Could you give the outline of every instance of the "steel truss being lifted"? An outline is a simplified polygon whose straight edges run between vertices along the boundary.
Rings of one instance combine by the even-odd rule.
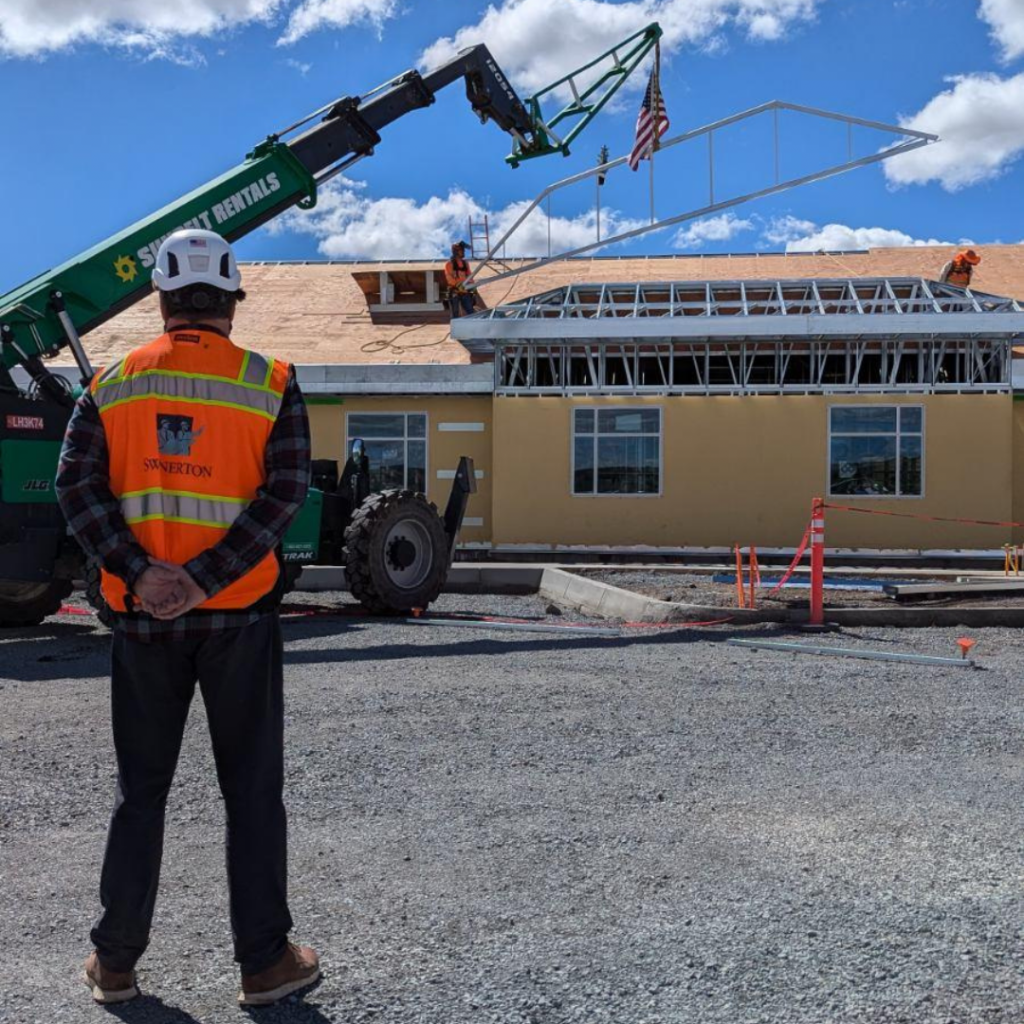
[[[1007,392],[1010,388],[1011,347],[1024,334],[1024,307],[1015,301],[914,278],[832,280],[688,282],[571,285],[454,321],[452,335],[476,348],[489,342],[494,351],[496,392],[502,394],[705,394]]]
[[[555,193],[590,179],[601,181],[612,171],[628,166],[628,157],[624,156],[558,181],[541,191],[489,250],[486,258],[470,278],[479,286],[521,274],[556,261],[579,255],[733,207],[748,201],[765,197],[888,159],[938,141],[938,136],[908,128],[841,114],[816,108],[775,100],[662,141],[657,152],[658,159],[678,145],[706,137],[708,149],[708,201],[706,205],[660,220],[654,216],[653,161],[651,167],[651,223],[604,238],[600,238],[600,212],[597,217],[595,239],[592,243],[553,253],[551,245],[551,198]],[[769,113],[773,119],[772,162],[775,180],[770,186],[726,199],[716,196],[716,177],[715,132]],[[778,114],[785,111],[820,120],[839,122],[847,127],[847,160],[817,171],[785,180],[780,179],[781,151]],[[548,230],[548,252],[546,256],[490,276],[476,278],[479,271],[490,264],[516,232],[544,202],[547,206]],[[855,127],[871,129],[897,137],[898,142],[857,159],[853,155],[853,131]]]

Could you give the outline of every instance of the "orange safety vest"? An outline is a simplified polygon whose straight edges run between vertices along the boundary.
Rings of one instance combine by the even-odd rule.
[[[266,479],[264,451],[279,410],[290,370],[288,363],[264,358],[207,329],[178,329],[130,353],[121,363],[98,373],[90,387],[107,436],[110,486],[135,537],[150,556],[181,565],[221,540],[232,523],[254,498]],[[200,609],[241,609],[249,606],[274,589],[280,569],[273,551],[246,574],[200,605]],[[101,583],[104,598],[115,612],[127,610],[125,582],[104,570]]]
[[[467,262],[463,259],[457,262],[451,259],[446,262],[444,270],[446,281],[449,287],[457,290],[461,289],[463,282],[470,276],[470,269]]]
[[[945,282],[958,287],[969,287],[972,276],[972,268],[971,264],[964,260],[954,259],[951,263]]]

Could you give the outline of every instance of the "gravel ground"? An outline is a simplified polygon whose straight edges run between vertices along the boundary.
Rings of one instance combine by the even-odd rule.
[[[669,570],[590,570],[580,567],[573,570],[581,575],[656,599],[710,607],[736,607],[736,584],[717,584],[712,581],[711,574],[685,573]],[[832,589],[826,589],[824,595],[825,607],[850,607],[897,606],[903,608],[919,607],[1024,608],[1024,593],[966,597],[962,595],[916,601],[904,600],[897,602],[882,592]],[[774,595],[770,595],[766,586],[757,592],[757,607],[772,608],[807,608],[809,603],[809,591],[805,588],[786,588]],[[899,577],[899,583],[953,582],[949,579]],[[779,579],[784,568],[762,568],[762,576]]]
[[[287,620],[287,749],[291,892],[298,937],[320,949],[326,978],[305,1000],[251,1014],[266,1024],[555,1024],[583,1021],[616,1024],[1019,1024],[1024,1018],[1021,640],[1012,630],[978,630],[980,671],[801,657],[729,648],[727,636],[792,636],[782,629],[631,630],[621,639],[432,628],[362,619],[307,616]],[[43,1024],[109,1020],[77,978],[92,917],[113,779],[105,674],[108,637],[90,618],[65,616],[38,630],[0,633],[0,920],[4,921],[0,1021]],[[222,816],[200,701],[190,720],[169,813],[163,876],[152,945],[140,968],[144,998],[111,1014],[122,1021],[175,1024],[239,1022],[223,877]],[[955,630],[855,630],[822,642],[952,655]],[[449,596],[439,608],[542,617],[545,605],[535,599]]]

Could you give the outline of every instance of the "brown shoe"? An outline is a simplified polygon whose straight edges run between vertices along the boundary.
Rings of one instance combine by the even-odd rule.
[[[90,987],[95,1001],[104,1004],[118,1003],[130,1000],[139,995],[134,970],[127,972],[120,972],[109,970],[103,967],[95,950],[85,961],[83,979]]]
[[[316,982],[320,976],[319,957],[312,948],[289,943],[285,952],[275,964],[256,975],[242,976],[242,989],[238,997],[239,1004],[250,1006],[269,1005]]]

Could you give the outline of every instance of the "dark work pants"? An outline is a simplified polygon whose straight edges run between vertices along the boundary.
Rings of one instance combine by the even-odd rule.
[[[457,318],[473,314],[475,310],[475,303],[473,294],[467,292],[463,293],[452,292],[449,296],[450,309],[452,318]]]
[[[119,779],[102,872],[100,892],[103,911],[91,935],[104,967],[119,971],[130,971],[147,946],[158,885],[163,843],[165,807],[176,766],[190,704],[197,680],[206,708],[219,784],[225,805],[227,825],[227,866],[235,956],[245,974],[259,973],[282,955],[292,923],[287,904],[286,817],[283,802],[283,693],[282,642],[278,615],[270,614],[251,625],[180,641],[145,643],[114,630],[112,660],[112,720]]]

